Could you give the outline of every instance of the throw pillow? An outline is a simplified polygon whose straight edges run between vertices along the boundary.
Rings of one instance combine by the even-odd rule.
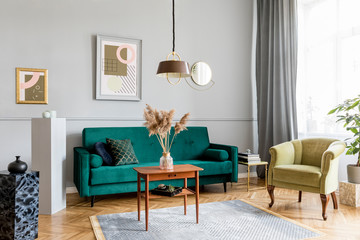
[[[97,168],[101,166],[102,166],[103,162],[103,161],[102,157],[96,154],[91,154],[90,157],[90,166],[93,168]]]
[[[130,139],[120,140],[111,139],[107,138],[106,140],[110,150],[112,157],[113,157],[114,165],[121,165],[134,164],[138,163],[138,160],[135,155]]]
[[[223,161],[228,160],[229,156],[228,152],[224,150],[218,149],[208,149],[204,152],[204,156],[208,159],[205,160],[211,159],[212,160]]]
[[[97,142],[94,144],[94,148],[96,153],[97,154],[102,157],[104,164],[105,165],[109,165],[107,166],[113,165],[113,161],[111,155],[108,153],[106,144],[102,142]]]

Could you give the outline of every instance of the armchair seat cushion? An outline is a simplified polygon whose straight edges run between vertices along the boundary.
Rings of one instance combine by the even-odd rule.
[[[300,185],[315,187],[320,188],[321,169],[320,167],[307,165],[292,164],[290,165],[283,165],[275,166],[273,170],[273,179],[277,181],[290,183]]]

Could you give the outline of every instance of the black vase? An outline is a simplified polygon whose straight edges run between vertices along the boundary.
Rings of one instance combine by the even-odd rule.
[[[16,160],[15,161],[10,163],[8,166],[8,171],[11,173],[24,173],[27,169],[28,167],[26,163],[20,160],[20,156],[16,156]]]

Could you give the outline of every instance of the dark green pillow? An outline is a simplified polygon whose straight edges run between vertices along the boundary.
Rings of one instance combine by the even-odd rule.
[[[212,160],[223,161],[228,160],[229,156],[228,152],[224,150],[218,149],[207,149],[204,153],[206,160]]]
[[[97,168],[101,166],[102,166],[103,162],[103,161],[102,157],[96,154],[91,154],[90,157],[90,166],[93,168]]]
[[[120,140],[111,139],[107,138],[106,141],[113,159],[114,165],[119,165],[136,164],[139,162],[135,155],[130,139]]]

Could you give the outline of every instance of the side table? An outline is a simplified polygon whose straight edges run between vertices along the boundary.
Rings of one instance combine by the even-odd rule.
[[[34,239],[38,237],[38,218],[39,196],[39,172],[36,171],[26,172],[22,174],[14,174],[7,171],[0,171],[0,239],[4,240],[11,239]]]
[[[250,167],[252,166],[265,165],[265,190],[267,186],[267,170],[268,162],[264,161],[256,162],[248,162],[238,161],[238,164],[245,165],[247,166],[248,177],[247,182],[247,190],[249,193],[250,185]],[[256,189],[258,189],[257,187]]]

